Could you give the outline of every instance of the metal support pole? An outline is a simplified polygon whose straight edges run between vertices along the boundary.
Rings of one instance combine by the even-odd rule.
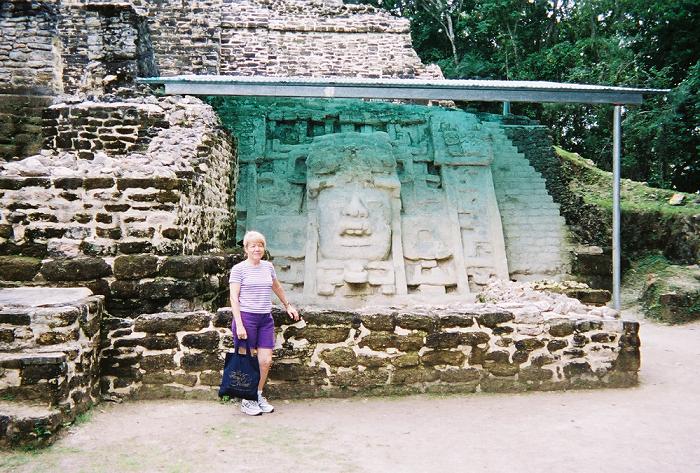
[[[504,101],[503,104],[503,116],[506,116],[510,115],[510,102],[506,101]]]
[[[620,216],[620,166],[621,144],[621,105],[614,105],[613,151],[613,216],[612,239],[612,290],[613,308],[619,311],[620,307],[621,260],[621,248],[620,231],[621,227]]]

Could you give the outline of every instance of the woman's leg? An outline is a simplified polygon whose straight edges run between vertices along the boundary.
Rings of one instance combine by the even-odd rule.
[[[260,381],[257,390],[262,391],[267,379],[272,362],[272,355],[274,347],[275,338],[274,329],[274,321],[271,315],[260,316],[257,335],[258,359],[260,370]]]
[[[258,361],[260,369],[260,380],[258,386],[258,391],[262,391],[267,379],[268,374],[272,363],[272,354],[273,350],[269,348],[258,348],[257,353]]]

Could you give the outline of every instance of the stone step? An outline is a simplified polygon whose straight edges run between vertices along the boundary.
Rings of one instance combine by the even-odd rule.
[[[499,159],[495,160],[493,167],[495,173],[502,172],[507,172],[509,173],[514,171],[521,170],[536,173],[534,167],[530,165],[528,161],[523,158],[522,159],[512,160],[505,160]]]
[[[64,347],[65,351],[47,351],[56,347],[41,347],[41,348],[20,352],[6,352],[0,353],[0,397],[5,399],[22,400],[41,402],[56,406],[65,401],[69,393],[67,380],[68,370],[68,360],[74,352],[72,348]]]
[[[29,326],[31,322],[31,317],[28,310],[7,308],[2,308],[4,309],[0,309],[0,324],[14,326],[18,327],[25,326]]]
[[[539,188],[539,186],[532,186],[529,188],[522,188],[518,187],[512,187],[503,191],[502,195],[507,196],[530,196],[528,197],[537,196],[546,196],[552,199],[546,189]]]
[[[557,217],[552,215],[542,216],[534,216],[522,211],[520,212],[512,211],[514,212],[502,212],[502,216],[504,214],[508,215],[508,219],[506,223],[510,225],[536,225],[540,228],[545,228],[550,229],[561,228],[565,223],[563,217]]]
[[[523,199],[512,196],[500,206],[501,210],[501,214],[520,215],[539,215],[550,216],[559,214],[560,204],[554,202],[550,199],[546,200],[542,199],[538,201],[534,199]]]
[[[553,202],[552,197],[543,189],[520,189],[513,185],[513,188],[508,190],[504,189],[501,190],[496,194],[500,197],[505,197],[506,199],[527,197],[529,199],[526,201],[530,202],[534,199],[541,202],[544,201]]]
[[[528,160],[523,157],[515,156],[510,156],[504,157],[502,152],[500,157],[494,159],[493,166],[494,168],[507,169],[514,167],[531,166]]]
[[[513,171],[509,171],[508,173],[501,176],[503,182],[518,182],[522,181],[531,182],[533,181],[533,175],[534,169],[527,169],[529,170]],[[544,179],[541,180],[544,181]]]
[[[27,446],[31,447],[44,446],[50,444],[55,440],[57,432],[62,428],[67,419],[60,409],[52,408],[40,403],[10,401],[6,400],[0,400],[0,447]]]
[[[508,206],[504,206],[501,211],[501,215],[504,220],[513,216],[546,217],[555,218],[560,222],[559,208],[558,204],[550,202],[543,202],[539,203],[533,202],[521,201],[517,199],[513,199]]]

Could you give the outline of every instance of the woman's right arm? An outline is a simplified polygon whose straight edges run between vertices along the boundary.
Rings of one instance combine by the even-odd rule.
[[[239,299],[241,286],[240,283],[230,283],[230,301],[236,328],[236,332],[239,339],[247,339],[247,333],[243,325],[240,312],[240,304]]]

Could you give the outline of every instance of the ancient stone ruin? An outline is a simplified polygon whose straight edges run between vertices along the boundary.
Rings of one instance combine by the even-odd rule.
[[[387,302],[464,300],[466,295],[478,292],[491,278],[528,280],[563,277],[568,271],[564,222],[543,181],[505,135],[502,123],[459,111],[433,107],[349,101],[238,100],[215,101],[224,121],[238,140],[239,175],[236,199],[237,240],[250,228],[270,235],[270,251],[281,281],[302,301],[350,306]]]
[[[419,78],[442,77],[438,68],[423,65],[411,47],[408,22],[368,6],[314,1],[41,1],[13,0],[0,3],[0,281],[0,428],[0,446],[50,443],[61,428],[98,401],[134,398],[215,398],[224,352],[232,348],[227,286],[229,268],[242,257],[237,244],[246,229],[265,231],[280,279],[302,306],[304,320],[291,325],[276,309],[277,341],[269,395],[284,398],[399,393],[545,390],[635,385],[639,366],[638,324],[619,320],[614,310],[582,304],[565,296],[539,292],[525,282],[541,278],[562,279],[570,273],[569,232],[543,177],[531,164],[553,159],[547,130],[525,119],[478,115],[436,106],[357,101],[167,97],[134,82],[136,77],[180,74],[299,75]]]

